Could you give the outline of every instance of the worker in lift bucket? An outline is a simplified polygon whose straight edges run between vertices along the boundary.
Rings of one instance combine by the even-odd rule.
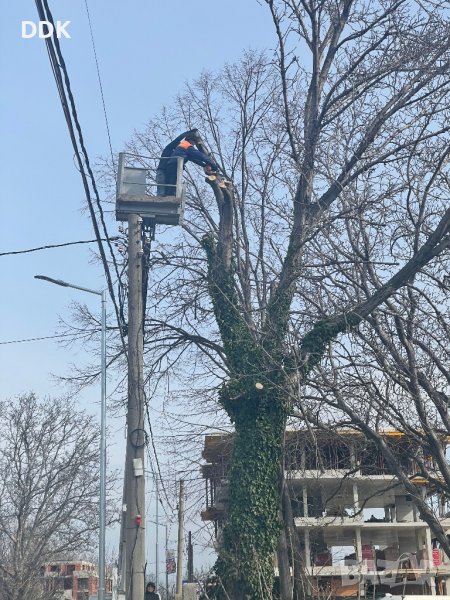
[[[159,162],[156,173],[157,192],[157,196],[162,196],[166,195],[166,190],[165,186],[166,180],[166,168],[168,160],[179,143],[189,134],[193,134],[199,136],[198,129],[193,129],[182,133],[173,140],[163,149]]]
[[[186,133],[184,137],[175,147],[171,153],[170,157],[166,160],[160,161],[160,166],[164,171],[164,185],[158,185],[158,195],[169,196],[176,196],[176,190],[178,163],[179,158],[183,159],[183,166],[190,161],[213,172],[219,169],[218,165],[208,156],[196,148],[196,144],[200,143],[201,139],[196,129]]]

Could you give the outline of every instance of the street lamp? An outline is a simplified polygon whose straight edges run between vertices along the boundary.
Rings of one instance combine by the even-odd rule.
[[[105,539],[106,517],[106,290],[98,291],[65,282],[42,275],[35,275],[36,279],[44,280],[57,285],[77,289],[89,293],[101,296],[101,421],[100,430],[101,434],[100,439],[100,516],[99,539],[99,577],[98,600],[105,600]]]

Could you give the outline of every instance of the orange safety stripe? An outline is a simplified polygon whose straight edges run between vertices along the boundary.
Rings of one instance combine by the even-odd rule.
[[[185,149],[186,149],[193,145],[193,144],[186,140],[182,140],[179,144],[179,146]]]

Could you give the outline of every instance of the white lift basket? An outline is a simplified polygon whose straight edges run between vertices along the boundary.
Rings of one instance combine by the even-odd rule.
[[[116,207],[116,221],[127,221],[130,214],[136,214],[142,217],[145,221],[149,221],[154,224],[173,225],[179,225],[182,220],[184,207],[183,158],[178,158],[176,183],[171,185],[165,183],[157,169],[160,158],[139,156],[128,153],[120,153],[119,158],[117,182]]]

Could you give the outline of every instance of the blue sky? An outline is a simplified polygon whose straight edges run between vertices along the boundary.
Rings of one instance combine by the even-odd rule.
[[[274,45],[269,11],[254,0],[228,0],[224,2],[197,0],[147,1],[89,0],[89,5],[114,151],[119,152],[125,142],[182,89],[185,81],[197,77],[203,69],[215,71],[226,62],[233,62],[247,48],[263,49]],[[0,108],[1,222],[0,253],[94,238],[90,219],[81,211],[84,201],[82,182],[74,164],[73,153],[43,39],[21,39],[21,23],[25,20],[38,21],[35,5],[32,0],[5,3],[0,28],[1,103]],[[101,267],[93,263],[88,244],[19,255],[0,256],[1,288],[0,375],[2,400],[33,389],[38,395],[60,395],[66,390],[51,376],[67,374],[70,363],[81,364],[90,359],[82,348],[62,349],[52,340],[7,344],[3,342],[54,335],[59,317],[70,319],[70,302],[83,301],[95,311],[99,298],[34,280],[34,274],[44,274],[86,287],[100,289],[105,286]],[[86,144],[91,160],[109,153],[109,148],[84,0],[48,0],[55,20],[70,21],[68,29],[71,39],[62,39],[61,44],[71,80]],[[110,419],[112,464],[122,465],[122,435],[124,424],[121,419]],[[79,399],[80,404],[97,414],[100,389],[93,388],[83,392]],[[115,531],[109,533],[109,544],[115,545]]]
[[[139,129],[181,90],[185,81],[196,76],[204,69],[214,70],[237,58],[245,47],[261,48],[273,42],[269,14],[255,1],[218,3],[195,0],[191,2],[128,2],[125,10],[122,2],[91,1],[90,10],[101,71],[114,151],[118,152],[135,129]],[[1,72],[2,90],[0,123],[2,140],[0,159],[2,179],[1,252],[94,238],[89,218],[81,213],[84,197],[81,179],[74,165],[73,153],[49,64],[44,39],[21,39],[21,20],[37,20],[34,2],[27,0],[8,4],[1,26]],[[0,341],[52,335],[58,314],[65,315],[64,307],[74,298],[73,292],[32,281],[33,274],[40,272],[95,288],[104,286],[101,270],[90,262],[89,248],[84,246],[0,258],[4,292],[1,298],[4,319]],[[55,20],[69,21],[70,40],[62,40],[62,48],[69,71],[87,147],[92,161],[109,150],[84,1],[55,0],[50,4]],[[46,372],[63,367],[65,358],[51,344],[37,343],[2,347],[3,394],[10,395],[32,388],[39,392],[49,392]],[[49,352],[49,369],[43,364]],[[39,351],[39,364],[33,359]]]

